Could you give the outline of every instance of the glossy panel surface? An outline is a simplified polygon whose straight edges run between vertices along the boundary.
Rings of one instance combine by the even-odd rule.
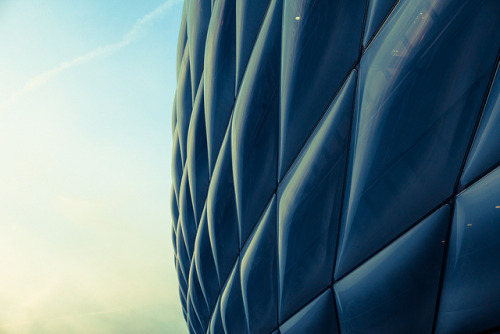
[[[500,253],[495,241],[498,204],[488,209],[497,198],[500,143],[499,78],[495,78],[500,57],[500,0],[185,0],[177,53],[177,83],[172,116],[172,187],[170,199],[173,241],[182,310],[190,333],[312,333],[361,332],[475,333],[500,329],[497,281]]]
[[[272,2],[269,0],[236,0],[236,84],[236,92],[238,91],[252,51],[255,43],[268,6]]]
[[[198,87],[204,67],[204,61],[205,45],[208,27],[211,15],[211,0],[186,0],[189,4],[189,10],[187,18],[187,28],[188,42],[190,53],[190,66],[191,84],[193,92],[196,92],[196,88]],[[195,94],[192,99],[194,101]]]
[[[276,188],[278,111],[279,97],[280,44],[281,36],[281,0],[273,0],[271,4],[248,66],[235,107],[231,132],[232,139],[231,143],[233,171],[239,222],[240,226],[240,245],[246,240]]]
[[[338,333],[335,305],[332,289],[328,287],[328,289],[308,304],[296,314],[286,321],[280,328],[280,334],[324,333],[329,333],[333,334]]]
[[[188,132],[187,153],[187,163],[186,167],[189,175],[189,184],[196,224],[198,224],[206,199],[209,183],[207,145],[205,126],[204,111],[203,103],[204,99],[203,81],[201,81],[193,108]]]
[[[412,333],[419,334],[432,332],[433,323],[438,293],[438,288],[445,244],[450,217],[450,207],[446,205],[438,210],[350,274],[334,285],[334,289],[339,307],[340,328],[342,333]]]
[[[389,14],[391,10],[400,0],[370,0],[366,19],[364,35],[363,36],[363,45],[366,47],[380,28],[386,18]]]
[[[485,109],[480,122],[479,127],[476,133],[472,147],[469,154],[467,163],[464,169],[461,180],[461,184],[465,186],[485,173],[495,167],[500,163],[500,79],[499,70],[497,66],[496,76],[486,104]]]
[[[210,169],[212,173],[229,120],[233,107],[235,99],[234,89],[235,81],[235,65],[236,61],[235,48],[235,14],[236,0],[220,0],[215,3],[210,21],[207,37],[207,46],[205,52],[205,69],[204,73],[205,87],[205,103]]]
[[[225,282],[239,251],[238,240],[238,228],[236,206],[234,195],[234,188],[231,164],[230,137],[230,132],[228,131],[224,140],[210,185],[207,200],[207,216],[210,239],[215,260],[216,267],[220,283]]]
[[[284,0],[281,62],[280,129],[279,180],[281,180],[328,106],[360,55],[360,49],[363,21],[366,9],[366,0],[331,0],[327,1],[307,0]]]
[[[244,308],[246,316],[246,322],[248,333],[268,333],[274,328],[278,327],[277,316],[277,215],[277,203],[276,198],[274,195],[263,216],[260,220],[253,233],[249,238],[242,252],[241,263],[241,283]]]
[[[500,326],[500,237],[500,169],[499,167],[457,197],[446,269],[437,324],[437,333],[467,333],[483,331]]]
[[[331,284],[339,222],[349,137],[349,128],[353,111],[356,80],[356,73],[353,72],[315,131],[301,154],[278,188],[279,210],[279,286],[280,320],[284,320],[307,303],[310,297],[318,293]]]
[[[491,42],[500,46],[500,1],[477,1],[425,0],[421,1],[406,1],[399,4],[361,60],[350,167],[344,207],[342,232],[336,269],[336,279],[343,276],[420,218],[435,208],[453,193],[480,110],[495,63],[498,50],[491,48]]]
[[[239,333],[243,334],[248,333],[246,329],[245,313],[243,305],[243,301],[241,292],[240,271],[240,263],[238,259],[228,280],[221,298],[221,315],[225,333]]]

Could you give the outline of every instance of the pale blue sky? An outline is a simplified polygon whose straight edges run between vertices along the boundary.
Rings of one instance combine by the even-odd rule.
[[[180,305],[171,243],[170,192],[171,114],[175,84],[175,56],[182,6],[182,0],[148,0],[134,1],[112,0],[0,0],[0,269],[0,333],[34,333],[38,334],[83,333],[187,333]]]

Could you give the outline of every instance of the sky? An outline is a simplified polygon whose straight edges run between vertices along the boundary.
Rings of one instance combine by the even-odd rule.
[[[170,205],[171,114],[176,82],[175,65],[176,50],[183,0],[148,0],[134,1],[112,0],[0,0],[0,161],[0,333],[51,333],[187,333],[180,305],[172,251]]]

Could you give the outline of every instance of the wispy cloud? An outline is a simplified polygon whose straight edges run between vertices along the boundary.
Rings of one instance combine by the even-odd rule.
[[[114,53],[134,42],[147,27],[151,25],[165,13],[168,9],[177,4],[182,3],[183,0],[167,0],[153,10],[137,20],[131,29],[124,35],[120,41],[100,47],[67,61],[62,62],[58,65],[35,76],[26,83],[22,88],[15,92],[5,101],[0,104],[0,110],[11,105],[27,93],[51,80],[64,71],[91,61],[97,58]]]

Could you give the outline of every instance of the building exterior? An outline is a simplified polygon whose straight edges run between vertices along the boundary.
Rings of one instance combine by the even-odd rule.
[[[192,333],[471,333],[500,330],[500,79],[498,74],[500,42],[500,0],[186,0],[178,47],[178,84],[173,115],[173,185],[172,196],[173,236],[181,300],[188,327]]]

